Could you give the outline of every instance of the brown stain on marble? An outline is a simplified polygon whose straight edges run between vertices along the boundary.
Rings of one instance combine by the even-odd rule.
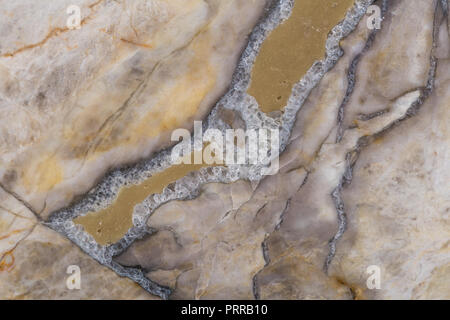
[[[14,268],[15,258],[13,254],[14,249],[7,252],[1,257],[0,262],[0,272],[6,271],[9,272]]]
[[[343,19],[350,7],[354,4],[354,0],[338,0],[334,1],[326,0],[296,0],[290,18],[273,31],[264,42],[253,67],[251,84],[248,93],[256,98],[262,111],[267,113],[281,109],[287,104],[293,85],[301,79],[316,60],[323,59],[325,52],[325,44],[329,31]]]
[[[154,46],[150,44],[140,43],[130,40],[123,38],[119,39],[123,42],[133,45],[149,49],[152,49]]]
[[[183,164],[179,165],[174,165],[164,170],[153,175],[140,184],[125,187],[120,190],[116,199],[113,204],[106,208],[97,212],[88,213],[87,215],[74,219],[74,223],[78,224],[83,226],[86,232],[93,236],[96,241],[101,245],[108,245],[116,242],[122,238],[132,226],[132,216],[135,205],[144,201],[149,195],[161,193],[165,187],[183,177],[208,165],[204,164]]]

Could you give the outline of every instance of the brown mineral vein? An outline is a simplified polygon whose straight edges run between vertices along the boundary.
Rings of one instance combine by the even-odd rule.
[[[142,91],[146,89],[148,82],[152,75],[163,62],[170,57],[180,51],[188,47],[197,39],[200,34],[206,30],[210,23],[207,23],[185,44],[169,53],[158,61],[142,81],[138,84],[136,88],[119,108],[112,114],[108,117],[100,127],[96,134],[100,139],[96,142],[89,146],[84,157],[84,161],[88,154],[95,151],[105,138],[101,137],[101,133],[107,128],[108,124],[111,123],[111,125],[118,120],[129,105],[130,102],[134,96],[139,95]],[[81,167],[83,168],[84,162],[83,163]],[[131,42],[129,43],[136,44]]]
[[[200,169],[206,166],[204,163],[197,165],[175,165],[155,174],[140,184],[121,188],[113,204],[104,209],[94,213],[88,213],[87,215],[76,218],[74,222],[83,226],[86,231],[93,236],[96,241],[101,245],[106,245],[114,243],[121,239],[132,226],[132,221],[133,209],[135,205],[145,200],[149,195],[161,193],[165,187],[192,172]]]
[[[291,16],[270,34],[263,44],[260,53],[256,59],[252,72],[250,87],[248,93],[256,98],[261,110],[266,113],[282,109],[286,104],[294,84],[302,78],[315,61],[321,59],[325,53],[325,44],[329,31],[343,18],[350,7],[354,4],[354,0],[341,0],[337,1],[321,0],[313,1],[295,1],[294,7]]]

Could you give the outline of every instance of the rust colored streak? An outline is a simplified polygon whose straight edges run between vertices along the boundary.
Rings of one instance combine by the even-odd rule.
[[[15,55],[27,50],[42,46],[43,45],[50,39],[63,33],[67,32],[71,30],[67,27],[62,28],[58,27],[49,31],[45,38],[42,40],[36,43],[27,45],[20,48],[12,52],[3,54],[1,57],[14,57]],[[86,23],[92,18],[92,14],[84,18],[80,23],[81,27],[82,26]],[[100,0],[88,6],[89,10],[93,8],[105,0]]]
[[[15,259],[13,254],[13,250],[6,252],[2,257],[0,261],[0,272],[6,271],[9,272],[12,270],[15,262]]]
[[[13,52],[3,54],[2,57],[14,57],[15,55],[24,51],[38,47],[44,44],[51,38],[60,34],[61,33],[67,32],[69,30],[66,26],[65,28],[56,28],[51,30],[44,39],[37,43],[33,44],[27,45],[18,49]]]
[[[17,230],[11,231],[11,232],[3,236],[0,236],[0,240],[3,240],[8,238],[15,234],[21,233],[21,232],[29,230],[27,229],[19,229]]]

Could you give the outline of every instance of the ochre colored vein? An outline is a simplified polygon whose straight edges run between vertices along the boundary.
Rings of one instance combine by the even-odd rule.
[[[34,48],[39,47],[45,44],[52,38],[66,32],[73,30],[67,27],[58,27],[50,30],[47,34],[44,39],[36,43],[27,45],[15,50],[15,51],[3,54],[1,57],[13,57],[16,55],[20,53]],[[105,0],[100,0],[88,6],[89,10],[93,8]],[[89,16],[83,19],[80,23],[81,26],[85,24],[86,22],[90,20],[92,15],[89,15]]]

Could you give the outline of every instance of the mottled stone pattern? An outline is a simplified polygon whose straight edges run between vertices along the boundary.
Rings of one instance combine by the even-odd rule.
[[[251,85],[248,91],[250,95],[255,97],[261,110],[267,113],[281,109],[285,106],[290,95],[294,84],[302,77],[315,61],[322,58],[325,52],[325,42],[329,32],[342,18],[347,10],[354,4],[354,0],[341,0],[337,1],[321,0],[313,1],[295,1],[291,15],[288,20],[275,29],[264,42],[253,68]]]
[[[402,123],[388,134],[383,135],[363,152],[354,169],[354,178],[351,185],[342,193],[348,216],[348,228],[339,245],[333,266],[333,274],[342,278],[351,286],[360,288],[357,298],[410,299],[450,299],[450,278],[448,272],[450,264],[449,244],[450,236],[450,169],[448,165],[450,140],[448,126],[450,119],[450,66],[448,59],[440,61],[437,71],[436,90],[422,107],[415,117]],[[365,276],[361,271],[368,265],[380,265],[382,273],[382,290],[373,292],[365,289]]]
[[[70,242],[57,233],[37,224],[32,233],[19,243],[5,260],[11,259],[11,266],[0,273],[0,298],[5,299],[157,299],[135,283],[128,279],[120,277],[112,271],[102,266],[83,253]],[[67,268],[72,265],[79,266],[81,276],[80,289],[70,289],[65,285],[71,273],[67,273]]]
[[[2,1],[0,24],[2,43],[0,52],[0,181],[5,188],[18,194],[38,213],[45,218],[53,211],[69,204],[76,196],[85,193],[110,168],[141,159],[169,144],[171,130],[182,127],[191,128],[195,119],[202,119],[228,86],[235,66],[248,36],[265,6],[267,0],[247,1],[238,0],[224,1],[181,0],[169,1],[153,0],[113,1],[65,0],[43,5],[40,1]],[[66,27],[66,9],[71,4],[80,5],[82,16],[80,30],[71,30]]]
[[[30,211],[13,197],[1,191],[0,196],[1,201],[0,211],[0,299],[139,299],[156,299],[129,279],[122,278],[109,269],[100,265],[84,253],[61,235],[41,225],[36,217]],[[80,290],[69,290],[65,283],[71,274],[66,273],[67,268],[73,264],[80,268],[82,281]]]
[[[189,0],[177,1],[142,0],[124,1],[101,0],[25,1],[0,1],[0,27],[2,40],[0,50],[0,177],[1,194],[0,213],[1,273],[2,279],[1,298],[152,298],[150,294],[129,280],[122,279],[84,254],[71,243],[41,226],[41,222],[53,211],[67,205],[77,196],[88,191],[109,168],[141,159],[168,145],[171,130],[181,127],[191,128],[193,119],[202,119],[228,86],[237,61],[251,31],[267,4],[266,0],[250,1]],[[66,268],[69,263],[79,264],[87,279],[81,292],[68,292],[65,287]],[[81,8],[81,29],[70,30],[67,26],[67,9],[72,4]]]
[[[70,236],[50,230],[47,218],[55,210],[67,205],[78,195],[89,190],[108,168],[147,157],[168,144],[167,134],[176,126],[192,127],[191,120],[205,117],[218,98],[225,92],[248,35],[262,14],[290,1],[112,1],[78,1],[84,14],[80,31],[66,30],[60,13],[69,3],[26,6],[25,1],[5,3],[0,30],[6,31],[0,52],[0,188],[0,299],[8,299],[320,299],[450,299],[450,129],[450,25],[447,0],[395,0],[357,1],[353,10],[373,3],[381,8],[383,19],[380,29],[368,29],[369,16],[363,16],[353,31],[340,42],[343,54],[309,94],[299,109],[286,147],[281,154],[279,172],[259,180],[236,179],[229,183],[204,183],[188,197],[159,203],[145,222],[145,236],[131,242],[107,263],[100,254],[108,252],[101,242],[93,249],[80,245],[83,251],[68,240],[93,239],[80,225],[79,233]],[[244,113],[220,107],[214,116],[227,128],[244,128],[249,122]],[[52,27],[25,25],[17,28],[17,12],[29,18],[34,9],[52,18]],[[68,265],[78,265],[82,273],[81,290],[69,290],[66,286]],[[176,188],[172,182],[165,190],[163,185],[137,186],[140,202],[149,193]],[[371,287],[369,270],[380,269],[379,288]],[[256,113],[255,117],[277,119],[277,114]],[[149,19],[150,10],[159,10],[157,19]],[[146,199],[133,211],[145,210]],[[247,95],[239,103],[253,99]],[[127,208],[136,204],[127,200]],[[297,99],[294,92],[289,101]]]

